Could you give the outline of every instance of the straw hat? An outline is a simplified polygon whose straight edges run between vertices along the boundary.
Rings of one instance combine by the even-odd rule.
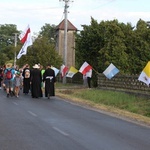
[[[35,68],[39,69],[40,68],[38,64],[36,64],[32,67]]]
[[[7,63],[6,66],[6,68],[12,68],[12,63]]]

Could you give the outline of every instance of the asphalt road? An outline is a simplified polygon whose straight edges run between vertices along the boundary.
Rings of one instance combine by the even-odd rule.
[[[88,109],[68,102],[64,100],[57,97],[54,97],[49,100],[46,98],[33,99],[30,95],[25,95],[21,94],[19,98],[11,97],[7,99],[6,94],[2,89],[0,92],[0,150],[150,150],[150,127],[143,126],[114,117],[110,116],[106,114]]]

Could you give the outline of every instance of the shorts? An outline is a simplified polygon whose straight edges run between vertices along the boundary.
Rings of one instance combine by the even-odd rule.
[[[13,88],[13,81],[11,80],[5,80],[6,89],[7,88]]]

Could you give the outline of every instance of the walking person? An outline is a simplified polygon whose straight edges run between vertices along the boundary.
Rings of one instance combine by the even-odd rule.
[[[13,88],[13,82],[15,73],[15,69],[11,67],[13,66],[11,65],[13,64],[9,63],[7,64],[6,65],[6,69],[4,71],[4,78],[6,86],[6,89],[7,97],[9,97],[9,95],[13,96],[13,90],[14,86]]]
[[[43,82],[45,82],[45,97],[48,97],[49,100],[50,96],[55,96],[55,85],[54,85],[56,81],[55,74],[54,70],[50,68],[52,67],[50,66],[52,65],[48,64],[46,69],[43,75]]]
[[[42,77],[42,82],[43,80],[43,75],[45,71],[44,67],[41,65],[40,64],[40,69]],[[44,90],[45,86],[43,81],[41,84],[42,92],[44,95]]]
[[[14,87],[15,85],[14,89],[15,95],[17,97],[19,97],[20,88],[22,87],[23,83],[23,79],[19,71],[16,73],[16,75],[14,79]]]
[[[41,72],[39,68],[41,68],[37,65],[39,64],[35,64],[33,67],[33,70],[31,72],[31,92],[32,98],[38,98],[43,96],[41,87],[42,77]]]
[[[24,68],[22,73],[23,79],[23,92],[24,94],[28,94],[30,89],[30,85],[31,75],[30,76],[31,72],[30,67],[27,63]]]

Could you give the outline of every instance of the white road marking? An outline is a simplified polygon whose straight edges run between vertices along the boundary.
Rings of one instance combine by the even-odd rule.
[[[13,103],[13,104],[18,105],[18,103],[14,102]]]
[[[31,111],[28,111],[28,113],[35,117],[37,117],[37,115]]]
[[[70,135],[61,130],[56,127],[53,127],[53,129],[65,136],[69,136]]]

